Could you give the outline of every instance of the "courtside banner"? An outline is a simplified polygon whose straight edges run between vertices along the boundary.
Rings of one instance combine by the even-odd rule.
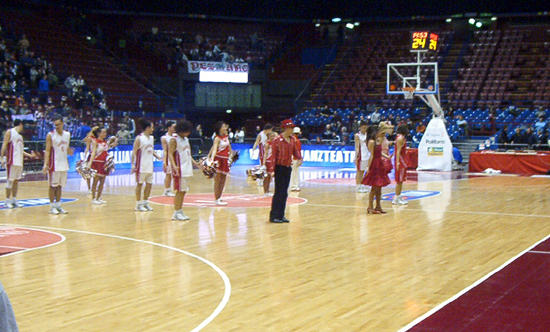
[[[350,146],[334,145],[330,146],[320,145],[302,145],[303,166],[313,167],[317,166],[330,167],[342,167],[346,168],[351,167],[355,167],[354,161],[355,157],[355,153],[354,146]],[[259,149],[252,150],[252,144],[232,144],[232,149],[240,151],[240,156],[235,165],[254,165],[259,164]]]
[[[220,62],[198,61],[188,61],[188,73],[199,73],[200,71],[219,72],[244,73],[249,73],[249,67],[248,63],[224,63]]]
[[[452,167],[452,144],[448,135],[443,119],[438,118],[434,118],[430,120],[418,148],[418,165],[417,170],[428,170],[451,171]]]

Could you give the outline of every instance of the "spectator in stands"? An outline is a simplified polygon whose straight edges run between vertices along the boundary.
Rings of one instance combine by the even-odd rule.
[[[86,84],[82,76],[83,75],[79,75],[78,79],[75,81],[75,85],[78,87],[81,87],[83,89],[86,85]]]
[[[331,125],[329,124],[327,124],[325,128],[325,130],[321,136],[323,140],[330,140],[334,139],[335,134],[333,133],[331,129]]]
[[[200,149],[202,145],[203,134],[202,129],[202,125],[198,124],[188,137],[189,141],[189,143],[191,146],[191,151],[192,155],[196,155],[201,153]]]
[[[339,112],[335,111],[333,113],[333,117],[332,119],[333,123],[342,122],[342,117],[337,113]]]
[[[69,90],[69,93],[72,93],[74,87],[76,83],[76,79],[74,75],[75,74],[70,74],[72,75],[68,76],[64,82],[65,87]]]
[[[544,121],[544,117],[541,116],[535,124],[534,126],[537,132],[539,131],[537,130],[545,130],[547,125],[546,121]]]
[[[378,109],[374,109],[374,112],[371,114],[370,119],[370,120],[373,125],[377,125],[379,124],[381,120],[381,116],[379,112],[378,113]]]
[[[328,106],[325,106],[325,107],[321,109],[319,113],[321,117],[322,116],[325,117],[329,117],[333,114],[332,113],[329,109]]]
[[[417,124],[416,128],[416,132],[419,133],[424,133],[426,129],[426,127],[423,123],[419,121]]]
[[[507,132],[509,127],[506,124],[500,131],[497,136],[496,141],[499,145],[499,148],[504,148],[504,145],[506,145],[510,143],[510,139],[508,137]]]
[[[528,144],[530,148],[535,145],[539,143],[538,140],[538,136],[533,133],[533,129],[530,127],[528,127],[525,132],[524,136],[524,140],[526,144]]]
[[[131,142],[132,137],[130,133],[127,129],[127,125],[123,123],[121,125],[120,123],[120,128],[118,132],[116,134],[119,144],[129,144],[130,140]]]
[[[515,131],[510,138],[510,142],[513,144],[521,144],[525,143],[524,136],[521,131],[522,130],[521,127],[517,127],[516,126]]]
[[[229,126],[228,131],[228,137],[230,142],[234,142],[234,134],[231,128]]]
[[[46,103],[49,91],[49,84],[47,75],[44,75],[40,81],[39,82],[38,89],[40,97],[40,102],[41,104],[45,104]]]
[[[131,118],[129,116],[125,115],[123,119],[123,123],[127,125],[127,128],[132,138],[134,137],[136,128],[135,123],[135,121]]]
[[[462,115],[458,115],[456,124],[457,123],[458,126],[463,129],[465,137],[466,136],[470,136],[470,132],[468,123],[464,118]]]
[[[550,146],[549,135],[548,131],[538,130],[537,134],[537,138],[538,144],[543,145],[545,144]]]
[[[341,129],[340,135],[340,140],[342,144],[342,145],[346,145],[350,144],[350,135],[348,131],[347,132],[347,127],[343,126]]]
[[[17,45],[21,52],[28,50],[29,46],[30,48],[30,43],[25,34],[23,34]]]
[[[242,128],[238,128],[235,134],[235,138],[234,139],[235,143],[244,143],[245,131],[243,126]]]

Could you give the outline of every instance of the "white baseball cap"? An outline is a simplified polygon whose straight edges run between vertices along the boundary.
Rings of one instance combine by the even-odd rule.
[[[301,132],[300,128],[298,127],[294,127],[293,132],[295,134],[300,134]]]

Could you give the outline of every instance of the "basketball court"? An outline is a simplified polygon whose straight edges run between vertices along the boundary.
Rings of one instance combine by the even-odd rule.
[[[404,194],[409,200],[409,206],[391,206],[392,185],[383,189],[385,215],[366,215],[367,195],[355,193],[353,170],[331,168],[303,168],[301,192],[291,192],[286,215],[290,224],[268,223],[270,197],[265,197],[255,182],[246,178],[246,167],[233,168],[223,196],[230,204],[220,207],[213,205],[212,182],[196,170],[184,209],[190,220],[185,222],[171,221],[170,198],[157,196],[162,192],[163,174],[157,172],[151,200],[154,212],[134,212],[133,177],[123,172],[108,177],[105,198],[107,205],[92,206],[82,178],[71,178],[63,195],[69,215],[48,215],[46,181],[21,182],[19,198],[26,207],[7,211],[0,202],[0,266],[4,287],[12,302],[21,331],[407,331],[441,331],[506,330],[510,325],[536,331],[547,325],[548,291],[550,215],[547,208],[550,195],[548,178],[505,176],[475,176],[454,172],[418,172],[404,186]]]

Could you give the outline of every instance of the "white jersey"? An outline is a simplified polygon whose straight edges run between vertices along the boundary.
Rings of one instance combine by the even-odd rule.
[[[167,150],[163,152],[167,154],[168,152],[168,146],[170,142],[171,139],[177,136],[178,135],[174,134],[171,135],[167,133],[161,137],[161,143],[164,142],[166,143],[166,148]]]
[[[263,149],[264,148],[266,143],[268,139],[267,134],[263,131],[262,130],[259,134],[260,138],[259,147],[260,145]]]
[[[64,131],[61,135],[55,130],[50,133],[52,144],[50,152],[49,170],[52,172],[68,171],[69,167],[67,153],[69,147],[70,139],[70,134],[68,131]]]
[[[7,164],[17,166],[23,166],[23,150],[24,148],[22,135],[14,128],[9,129],[10,133],[10,140],[7,147]]]
[[[174,157],[176,165],[174,165],[175,168],[179,168],[181,177],[189,177],[193,176],[193,167],[190,147],[188,137],[183,138],[178,135],[172,138],[176,140],[176,149],[174,152]]]
[[[368,161],[370,157],[370,151],[368,150],[367,141],[367,135],[360,132],[357,133],[357,134],[360,141],[360,145],[359,143],[360,149],[360,160],[363,161]]]
[[[154,143],[154,137],[151,135],[147,136],[142,133],[136,138],[139,142],[139,147],[137,151],[136,160],[135,170],[137,174],[142,173],[153,173],[154,169],[153,163]]]

